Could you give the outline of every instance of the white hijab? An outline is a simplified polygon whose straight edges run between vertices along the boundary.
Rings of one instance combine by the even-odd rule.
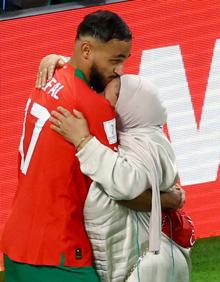
[[[117,120],[117,125],[119,137],[119,142],[123,149],[127,148],[126,153],[137,159],[144,164],[145,167],[152,186],[152,205],[149,228],[149,251],[156,253],[158,253],[160,248],[161,234],[161,218],[160,183],[162,178],[162,174],[160,162],[160,156],[154,142],[151,140],[155,132],[162,136],[163,134],[161,127],[166,123],[167,117],[166,109],[162,104],[155,88],[143,77],[135,75],[123,75],[121,78],[121,85],[119,97],[116,106],[116,111],[118,115]]]
[[[122,76],[121,77],[121,81],[120,94],[118,100],[116,104],[116,111],[119,117],[117,123],[119,130],[124,132],[131,129],[141,128],[145,128],[151,126],[161,126],[165,124],[167,120],[167,113],[165,108],[162,104],[159,98],[156,88],[146,79],[137,75],[127,74]]]

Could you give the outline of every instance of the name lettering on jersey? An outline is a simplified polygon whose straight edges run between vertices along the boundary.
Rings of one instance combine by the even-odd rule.
[[[103,122],[104,128],[109,144],[113,144],[117,142],[116,124],[116,120],[114,119],[111,120]]]
[[[44,91],[52,97],[57,100],[59,99],[59,98],[58,94],[60,90],[64,88],[64,86],[53,77],[46,85],[46,86],[41,89]]]

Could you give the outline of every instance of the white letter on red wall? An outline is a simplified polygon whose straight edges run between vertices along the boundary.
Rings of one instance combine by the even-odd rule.
[[[199,129],[197,126],[193,108],[180,48],[179,46],[173,46],[143,51],[140,68],[140,75],[149,79],[159,88],[160,96],[167,108],[168,112],[168,124],[169,134],[171,138],[172,144],[176,153],[181,183],[185,185],[195,184],[208,182],[216,180],[219,165],[220,149],[220,40],[217,40],[215,45],[204,102],[203,106],[201,119]]]

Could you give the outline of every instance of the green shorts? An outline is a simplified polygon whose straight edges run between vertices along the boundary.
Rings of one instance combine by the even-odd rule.
[[[12,261],[9,257],[5,256],[4,255],[5,277],[5,282],[98,282],[100,281],[96,272],[93,267],[84,267],[80,268],[60,266],[38,266],[21,263],[16,262]]]

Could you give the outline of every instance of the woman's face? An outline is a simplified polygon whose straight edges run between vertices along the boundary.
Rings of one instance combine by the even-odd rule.
[[[110,103],[114,108],[115,106],[119,95],[120,87],[120,77],[118,77],[114,79],[106,85],[104,92],[105,97]]]

